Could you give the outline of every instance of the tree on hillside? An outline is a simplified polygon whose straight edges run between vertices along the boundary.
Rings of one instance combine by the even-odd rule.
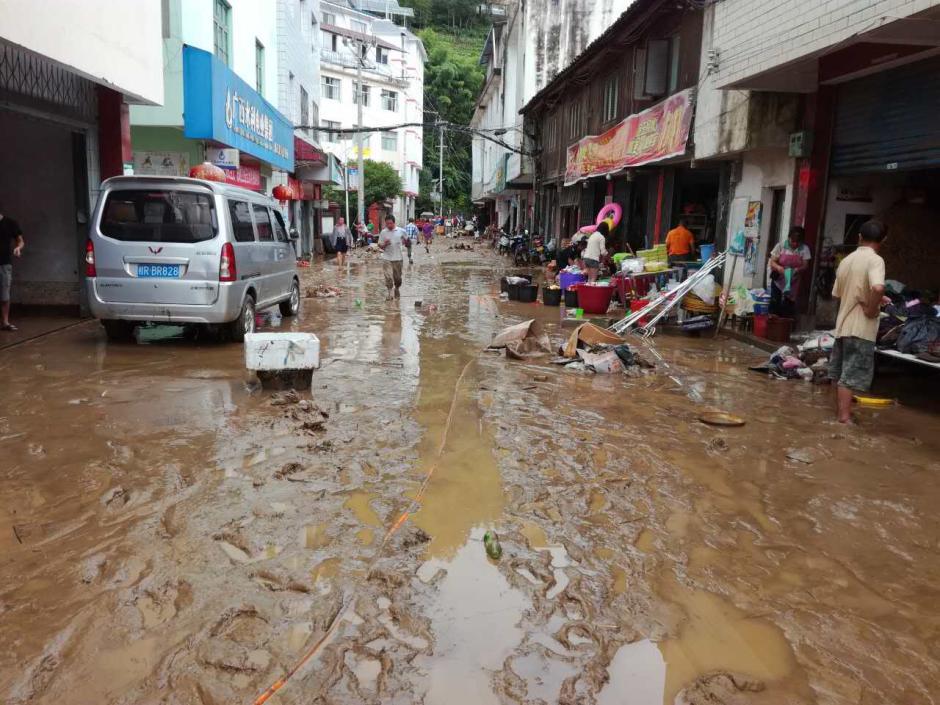
[[[415,15],[413,21],[413,26],[417,29],[429,27],[454,30],[469,28],[476,25],[484,24],[484,20],[478,12],[479,3],[472,0],[400,0],[401,6],[414,8]]]
[[[384,162],[379,162],[367,159],[364,163],[365,181],[365,195],[366,207],[398,197],[403,192],[403,184],[400,176],[393,166]],[[345,194],[341,188],[325,187],[323,191],[323,197],[340,204],[342,211],[345,205]],[[350,217],[355,220],[358,209],[358,194],[357,190],[350,190],[349,195]]]
[[[425,68],[425,100],[424,169],[421,175],[421,196],[417,204],[420,210],[438,210],[429,200],[431,190],[437,190],[440,132],[432,124],[440,120],[460,125],[468,125],[473,113],[474,104],[484,81],[483,70],[472,51],[459,53],[455,47],[453,36],[427,28],[419,33],[429,56]],[[470,133],[448,130],[445,135],[444,178],[445,210],[458,210],[466,212],[470,211],[471,161],[471,138]]]

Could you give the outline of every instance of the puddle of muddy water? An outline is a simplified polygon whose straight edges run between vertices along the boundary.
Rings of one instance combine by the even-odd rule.
[[[599,693],[596,701],[597,705],[670,705],[673,700],[664,699],[667,668],[662,654],[656,644],[647,639],[622,646],[614,656],[608,669],[610,680]]]
[[[660,648],[666,664],[665,703],[672,703],[677,693],[697,676],[716,671],[740,673],[767,683],[784,679],[796,669],[797,665],[790,645],[782,632],[773,624],[762,619],[749,616],[719,596],[705,591],[689,591],[679,588],[672,588],[667,596],[681,608],[684,617],[676,637],[662,642]]]
[[[524,632],[517,624],[528,602],[522,593],[510,586],[497,567],[488,560],[481,540],[483,530],[474,531],[476,538],[458,549],[451,560],[438,562],[447,573],[436,585],[437,593],[426,609],[426,616],[430,618],[434,644],[434,656],[421,656],[415,661],[425,675],[420,689],[425,691],[424,704],[429,705],[497,705],[499,700],[491,687],[489,675],[501,668],[504,661],[523,638]]]

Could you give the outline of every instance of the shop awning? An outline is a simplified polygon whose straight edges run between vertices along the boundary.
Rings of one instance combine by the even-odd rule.
[[[289,172],[294,170],[294,139],[292,123],[215,56],[203,50],[184,44],[183,51],[184,116],[184,136],[193,139],[211,140],[251,155],[279,169]]]
[[[295,134],[294,139],[294,157],[295,165],[300,166],[313,166],[327,164],[327,159],[326,154],[313,143]]]

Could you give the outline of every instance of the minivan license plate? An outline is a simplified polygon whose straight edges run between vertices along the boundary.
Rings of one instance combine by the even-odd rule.
[[[138,278],[178,278],[180,271],[180,265],[144,264],[137,265],[137,274]]]

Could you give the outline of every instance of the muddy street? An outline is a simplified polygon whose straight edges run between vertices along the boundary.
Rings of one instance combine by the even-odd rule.
[[[379,262],[356,253],[347,276],[328,261],[304,272],[304,286],[337,285],[339,297],[305,299],[297,320],[268,318],[266,329],[316,332],[323,366],[299,396],[257,390],[247,383],[241,346],[154,336],[137,344],[110,344],[93,321],[0,353],[4,392],[0,408],[0,702],[11,703],[250,704],[290,673],[269,703],[584,703],[646,705],[681,703],[935,703],[940,701],[940,484],[940,441],[935,414],[909,407],[862,411],[859,427],[833,425],[829,388],[772,380],[746,369],[765,354],[736,341],[658,335],[653,344],[662,361],[645,377],[579,374],[539,360],[513,361],[484,349],[497,331],[535,315],[557,345],[572,330],[561,325],[558,309],[499,301],[498,278],[505,261],[488,252],[457,252],[440,243],[406,269],[401,301],[385,303]],[[743,415],[746,426],[719,430],[696,420],[706,408]],[[487,529],[500,534],[502,557],[488,559],[481,537]]]

